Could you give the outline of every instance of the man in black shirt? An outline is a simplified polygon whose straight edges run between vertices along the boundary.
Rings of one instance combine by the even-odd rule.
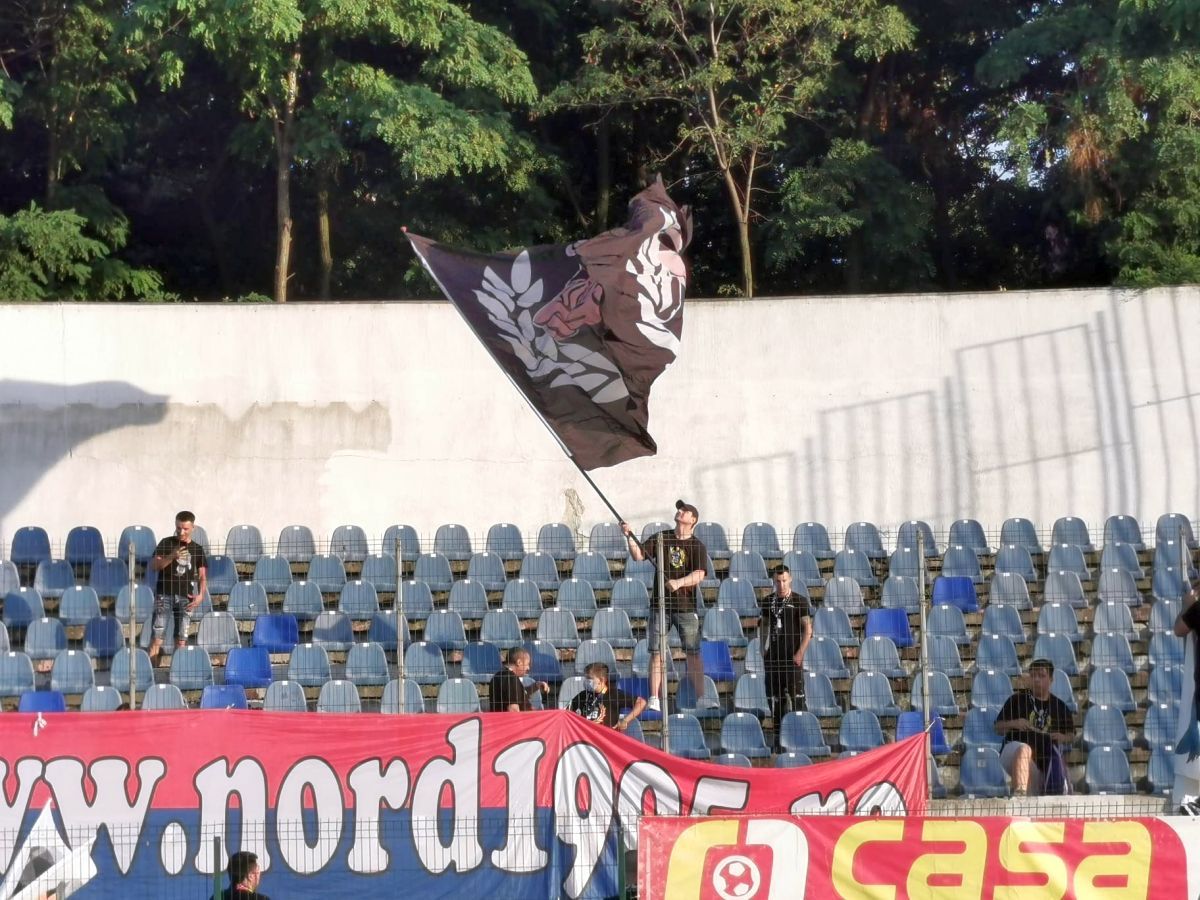
[[[766,688],[774,722],[776,751],[780,751],[779,734],[782,718],[789,709],[799,711],[805,709],[805,697],[802,664],[812,633],[808,598],[792,591],[792,576],[788,567],[781,565],[772,570],[774,593],[762,601],[759,627]]]
[[[1012,778],[1014,796],[1041,793],[1055,753],[1055,744],[1069,744],[1074,741],[1075,729],[1073,718],[1066,704],[1050,692],[1054,670],[1053,663],[1046,659],[1034,659],[1029,668],[1030,689],[1018,691],[1009,697],[997,716],[994,729],[1006,739],[1001,752],[1001,764]]]
[[[1174,633],[1185,640],[1185,647],[1180,702],[1178,707],[1174,757],[1174,779],[1171,805],[1186,815],[1200,816],[1200,605],[1197,601],[1197,591],[1192,585],[1182,598],[1181,610],[1174,624]]]
[[[184,647],[187,641],[192,611],[201,603],[206,591],[207,579],[205,550],[192,539],[195,517],[192,512],[184,510],[176,515],[175,534],[159,541],[149,565],[150,569],[159,573],[152,625],[152,641],[149,651],[150,662],[156,665],[164,637],[168,615],[173,615],[176,647]]]
[[[513,647],[508,651],[506,665],[492,677],[490,684],[489,701],[489,709],[493,712],[515,712],[528,711],[530,707],[530,699],[536,691],[546,692],[550,689],[546,682],[536,682],[527,688],[523,684],[522,678],[528,673],[531,665],[531,657],[529,651],[521,647]]]
[[[258,887],[261,881],[261,873],[256,854],[246,851],[240,851],[231,855],[227,871],[230,879],[230,885],[222,892],[222,900],[271,900],[268,896],[258,891]]]
[[[606,663],[594,662],[585,667],[585,675],[589,682],[586,688],[573,697],[568,707],[593,723],[606,727],[611,727],[623,732],[627,729],[631,721],[637,719],[647,706],[643,697],[634,697],[609,684],[609,668]],[[623,710],[629,710],[625,716],[620,715]]]
[[[692,534],[699,518],[696,507],[677,499],[674,530],[660,532],[649,537],[644,543],[638,541],[627,523],[619,523],[628,541],[630,557],[636,561],[649,560],[657,566],[659,541],[663,544],[665,604],[668,631],[673,624],[679,634],[687,660],[687,668],[695,693],[698,708],[714,708],[717,704],[713,699],[705,696],[703,667],[700,658],[700,627],[696,604],[696,590],[707,574],[708,558],[706,547]],[[663,662],[660,656],[659,606],[664,604],[664,599],[658,595],[657,572],[653,590],[655,602],[650,615],[648,639],[650,665],[648,709],[661,712],[660,696],[663,680]]]

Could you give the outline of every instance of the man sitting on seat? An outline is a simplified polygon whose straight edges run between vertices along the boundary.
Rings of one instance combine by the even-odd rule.
[[[606,663],[594,662],[585,667],[585,674],[589,684],[570,701],[569,709],[578,713],[588,720],[602,726],[611,727],[623,732],[629,727],[630,722],[638,718],[647,705],[643,697],[634,697],[609,684],[609,670]],[[629,710],[625,716],[621,716],[621,710]]]
[[[1060,793],[1063,786],[1051,785],[1047,778],[1053,766],[1062,765],[1057,745],[1068,745],[1074,741],[1075,727],[1071,712],[1064,702],[1050,691],[1054,669],[1052,661],[1040,658],[1031,662],[1028,675],[1030,689],[1016,692],[1005,702],[997,717],[994,729],[1006,739],[1001,752],[1001,763],[1012,779],[1014,797],[1043,793],[1049,788],[1058,787]],[[1065,778],[1065,770],[1059,776]]]

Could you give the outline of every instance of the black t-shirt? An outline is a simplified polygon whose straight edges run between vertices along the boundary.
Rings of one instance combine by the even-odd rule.
[[[613,727],[619,722],[621,710],[632,710],[637,699],[611,685],[603,695],[590,690],[584,690],[575,695],[567,708],[578,713],[589,721]]]
[[[682,578],[697,570],[708,570],[708,555],[704,544],[694,535],[684,539],[678,538],[672,529],[651,536],[641,544],[644,557],[652,563],[657,564],[657,541],[661,537],[664,543],[663,551],[665,568],[663,581]],[[667,608],[668,612],[696,612],[695,587],[685,587],[673,592],[668,589]],[[657,599],[657,573],[651,589]]]
[[[522,681],[508,668],[504,667],[492,677],[490,689],[490,710],[494,712],[501,712],[508,711],[509,706],[515,704],[523,711],[530,710],[530,705]]]
[[[789,597],[780,599],[775,593],[761,602],[761,615],[760,624],[764,661],[779,664],[794,665],[794,656],[801,646],[804,634],[803,623],[810,615],[809,601],[805,596],[792,592]]]
[[[178,546],[186,546],[187,550],[177,560],[173,560],[166,568],[158,572],[157,590],[159,594],[185,596],[194,592],[191,585],[199,580],[199,570],[206,568],[207,562],[204,550],[198,542],[193,540],[185,545],[177,536],[171,535],[160,540],[155,550],[155,557],[170,557]]]
[[[1200,632],[1200,600],[1191,604],[1182,614],[1182,621],[1194,632]]]
[[[1015,741],[1027,744],[1032,748],[1036,763],[1042,772],[1046,773],[1053,747],[1053,740],[1049,734],[1056,733],[1070,735],[1074,734],[1074,722],[1071,712],[1061,699],[1052,694],[1045,700],[1038,700],[1028,691],[1019,691],[1010,696],[1001,709],[997,717],[998,721],[1025,719],[1041,731],[1028,731],[1008,730],[1004,736],[1005,743]]]
[[[268,895],[255,891],[248,891],[240,888],[228,887],[222,892],[222,900],[270,900]]]

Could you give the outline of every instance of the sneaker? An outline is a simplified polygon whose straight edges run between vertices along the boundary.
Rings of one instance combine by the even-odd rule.
[[[647,709],[654,712],[661,712],[661,702],[659,696],[653,696],[647,700]]]
[[[705,696],[697,700],[696,709],[718,709],[720,705],[718,701],[714,698]]]

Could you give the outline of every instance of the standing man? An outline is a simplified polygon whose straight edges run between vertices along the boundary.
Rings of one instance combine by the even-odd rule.
[[[1042,794],[1057,749],[1056,744],[1071,744],[1076,736],[1072,714],[1065,703],[1051,692],[1054,668],[1051,660],[1039,658],[1030,663],[1028,676],[1030,687],[1012,694],[1000,709],[994,726],[997,733],[1003,735],[1005,740],[1001,753],[1001,764],[1012,779],[1014,797]]]
[[[521,712],[530,710],[530,699],[536,691],[547,692],[550,686],[544,681],[532,683],[527,689],[524,685],[522,679],[528,672],[531,666],[531,656],[528,650],[521,647],[513,647],[508,651],[506,665],[492,677],[490,684],[489,701],[489,709],[493,712]]]
[[[258,891],[261,880],[261,871],[256,854],[246,851],[240,851],[231,855],[227,871],[231,884],[222,892],[222,900],[271,900],[268,896]]]
[[[192,611],[200,604],[205,594],[207,582],[206,568],[207,562],[204,549],[192,539],[195,517],[192,512],[185,510],[177,513],[174,535],[161,539],[148,566],[159,573],[152,625],[152,642],[148,653],[153,666],[157,664],[165,632],[168,614],[174,617],[175,641],[177,649],[186,646]]]
[[[626,731],[632,721],[637,719],[646,708],[647,704],[645,698],[632,696],[610,685],[608,665],[601,662],[594,662],[585,667],[585,675],[588,680],[587,687],[573,698],[567,707],[593,723],[605,727],[610,727],[622,732]],[[621,715],[622,710],[628,710],[625,716]]]
[[[1200,712],[1200,622],[1200,605],[1197,601],[1197,592],[1193,584],[1183,598],[1181,610],[1174,625],[1174,633],[1186,640],[1180,701],[1177,718],[1177,733],[1175,737],[1174,781],[1172,795],[1172,806],[1187,815],[1200,816],[1200,722],[1197,717]]]
[[[718,704],[713,698],[705,696],[703,667],[700,658],[700,627],[696,604],[696,590],[707,574],[708,558],[706,547],[692,534],[699,517],[696,507],[681,500],[676,500],[675,530],[658,532],[643,543],[638,541],[627,523],[619,523],[627,539],[631,558],[637,561],[647,560],[657,565],[659,541],[663,544],[665,598],[658,594],[659,578],[655,577],[653,591],[655,602],[652,606],[648,634],[650,665],[648,709],[661,712],[661,690],[663,683],[663,661],[660,655],[660,619],[658,608],[665,605],[668,631],[672,625],[676,628],[685,652],[688,672],[697,698],[697,708],[715,708]]]
[[[792,591],[792,577],[788,566],[780,565],[772,570],[774,593],[762,601],[759,627],[761,648],[763,656],[766,688],[774,723],[776,753],[781,751],[780,728],[783,717],[789,709],[799,711],[805,709],[805,695],[802,663],[811,638],[812,630],[808,598]]]

